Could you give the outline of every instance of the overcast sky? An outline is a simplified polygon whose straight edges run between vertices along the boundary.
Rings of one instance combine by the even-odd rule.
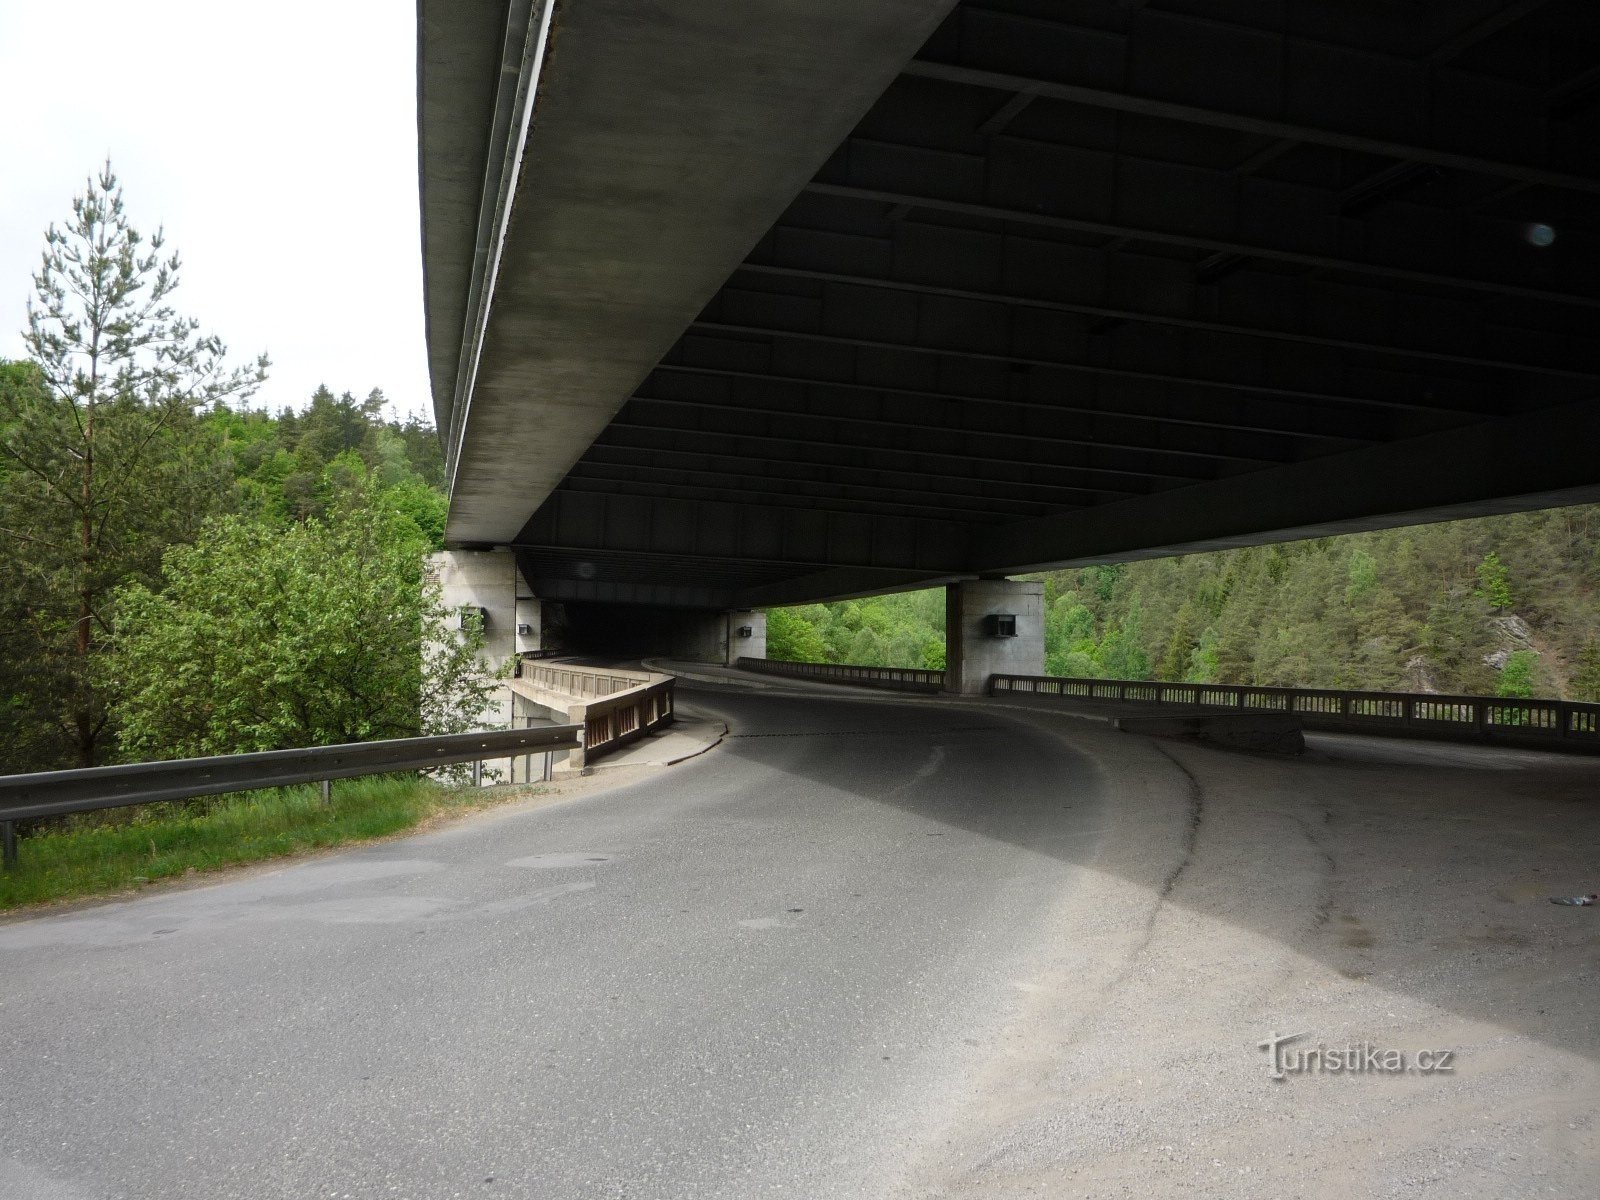
[[[415,5],[397,0],[289,0],[243,5],[187,0],[0,0],[0,357],[22,356],[21,331],[47,224],[63,222],[86,177],[108,154],[123,183],[128,215],[146,233],[164,224],[170,249],[181,251],[185,267],[174,305],[226,341],[232,358],[244,362],[265,349],[274,363],[256,404],[301,406],[318,383],[359,394],[380,386],[401,411],[431,414],[423,340],[415,140]]]

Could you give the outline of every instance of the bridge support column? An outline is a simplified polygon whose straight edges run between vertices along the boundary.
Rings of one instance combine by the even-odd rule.
[[[687,660],[733,666],[740,657],[765,658],[767,617],[764,612],[751,609],[699,614],[687,614],[668,642],[663,643],[662,650],[671,656]]]
[[[735,665],[739,658],[765,659],[767,655],[767,615],[764,611],[740,610],[727,613],[728,631],[726,665]]]
[[[541,634],[541,606],[523,579],[510,550],[449,550],[430,555],[429,568],[438,584],[444,606],[454,614],[472,614],[482,621],[484,644],[481,656],[493,671],[523,652],[539,649]],[[486,729],[504,729],[526,724],[526,714],[521,712],[509,684],[497,688],[481,722]],[[525,782],[526,764],[522,758],[490,760],[489,782]]]
[[[1012,581],[1001,578],[981,578],[946,585],[946,660],[945,691],[965,695],[984,694],[992,674],[1044,674],[1043,582],[1037,581]]]

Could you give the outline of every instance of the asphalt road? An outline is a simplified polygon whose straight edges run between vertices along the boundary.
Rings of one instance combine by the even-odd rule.
[[[271,1197],[869,1197],[885,1195],[1000,1051],[997,1041],[1050,934],[1050,908],[1072,892],[1104,818],[1095,766],[1039,728],[1000,713],[686,688],[684,698],[726,715],[732,735],[713,752],[636,784],[216,884],[0,925],[0,1196],[8,1200]]]

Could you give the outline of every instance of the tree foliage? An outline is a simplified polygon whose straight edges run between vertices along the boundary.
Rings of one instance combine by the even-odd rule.
[[[1530,650],[1517,650],[1508,656],[1501,670],[1496,689],[1496,696],[1525,698],[1534,696],[1534,674],[1537,664],[1538,656]]]
[[[388,402],[382,391],[374,388],[360,401],[348,392],[337,395],[321,385],[303,410],[270,414],[262,410],[216,407],[207,417],[238,480],[241,509],[279,526],[328,514],[346,491],[372,481],[386,494],[386,501],[407,512],[435,549],[442,548],[446,503],[440,489],[443,479],[442,452],[432,426],[412,418],[398,420],[386,416]]]
[[[1046,665],[1048,674],[1384,690],[1414,690],[1494,694],[1502,687],[1532,687],[1534,694],[1600,698],[1600,506],[1578,506],[1124,564],[1110,564],[1044,574]],[[784,635],[785,654],[848,663],[867,652],[893,665],[918,666],[934,660],[926,645],[915,662],[891,652],[895,630],[912,624],[928,637],[942,637],[942,626],[915,614],[942,615],[942,595],[935,591],[795,608],[793,620],[815,630],[827,653],[793,650],[803,635],[792,627]],[[1531,651],[1509,632],[1512,615],[1526,622],[1533,639]],[[874,630],[878,640],[857,638],[862,628]]]
[[[1510,574],[1495,551],[1490,550],[1476,568],[1479,581],[1478,596],[1493,609],[1500,610],[1510,609],[1514,602],[1510,584]]]
[[[73,201],[70,221],[49,227],[23,334],[31,362],[19,380],[14,368],[0,394],[0,455],[6,462],[6,486],[0,502],[0,532],[11,548],[3,605],[10,658],[27,669],[12,695],[13,712],[30,714],[22,745],[13,745],[16,766],[92,764],[102,756],[109,716],[94,667],[112,623],[111,596],[127,580],[155,581],[164,547],[192,536],[203,519],[227,504],[229,482],[196,415],[203,406],[248,393],[264,378],[265,358],[246,368],[229,368],[223,344],[170,306],[181,272],[177,255],[166,255],[160,230],[147,239],[129,222],[117,178],[108,164]]]
[[[114,656],[110,663],[124,755],[134,760],[253,751],[460,731],[475,726],[495,682],[480,664],[481,631],[453,632],[436,584],[423,571],[424,542],[412,521],[370,487],[347,498],[331,512],[282,529],[237,516],[211,522],[193,545],[175,545],[165,555],[163,588],[131,584],[119,594]]]

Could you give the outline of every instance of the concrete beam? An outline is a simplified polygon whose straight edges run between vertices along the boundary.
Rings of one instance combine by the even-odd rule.
[[[467,306],[477,257],[476,246],[486,181],[491,174],[489,130],[494,125],[508,15],[507,4],[468,0],[418,0],[418,138],[426,333],[437,429],[450,429],[455,384],[467,319]]]
[[[1600,500],[1600,401],[1590,401],[1470,426],[1055,517],[1042,518],[989,532],[971,560],[972,570],[1017,572],[1168,556]]]
[[[742,258],[948,11],[952,0],[749,0],[680,0],[669,6],[638,5],[627,0],[589,0],[559,8],[541,72],[537,100],[468,409],[453,415],[462,435],[448,450],[454,485],[446,537],[455,543],[508,543]],[[471,164],[453,148],[480,144],[493,131],[478,88],[454,109],[440,101],[424,65],[423,175],[466,172]],[[492,24],[481,0],[454,27],[429,0],[424,21],[436,18],[438,39],[427,48],[433,72]],[[424,247],[431,294],[460,292],[465,240],[442,232]],[[429,333],[437,387],[461,351],[447,315],[459,306],[441,303]],[[436,209],[430,222],[466,219],[465,205]],[[506,149],[490,145],[490,163]]]
[[[1592,314],[1568,311],[1530,328],[1490,321],[1478,300],[1407,294],[1373,285],[1241,269],[1216,284],[1203,283],[1192,265],[1154,256],[1069,246],[1003,232],[982,232],[900,221],[888,239],[780,226],[739,270],[744,278],[770,276],[997,306],[1146,323],[1246,339],[1302,343],[1337,351],[1408,360],[1407,369],[1447,378],[1450,367],[1493,368],[1563,378],[1600,378],[1600,354],[1592,344]],[[721,312],[734,316],[735,309],[723,302]]]
[[[520,548],[556,548],[568,553],[659,555],[706,562],[758,563],[806,574],[826,567],[845,566],[936,574],[961,572],[970,548],[971,528],[957,523],[817,511],[809,507],[769,508],[735,504],[562,491],[549,498],[514,540]]]
[[[1286,139],[1564,189],[1600,192],[1595,149],[1578,130],[1563,139],[1550,125],[1541,92],[1509,81],[1426,61],[1298,37],[1269,28],[1187,17],[1180,13],[1142,13],[1126,33],[1021,17],[984,8],[962,7],[906,69],[907,74],[976,86],[1007,94],[1024,94],[1277,139]],[[1029,62],[1045,68],[1025,75],[1016,73],[1013,49],[1024,38],[1030,48]]]

